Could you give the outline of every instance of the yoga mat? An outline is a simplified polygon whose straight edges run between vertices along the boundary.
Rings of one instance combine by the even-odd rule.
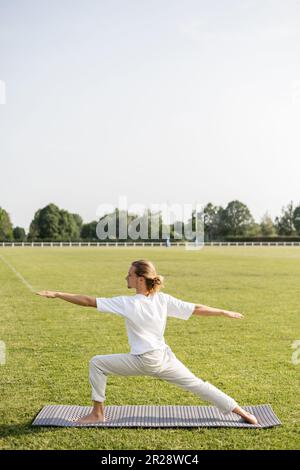
[[[87,427],[202,427],[223,427],[266,428],[281,425],[280,421],[273,411],[269,404],[264,404],[255,406],[243,406],[245,410],[255,415],[260,425],[253,425],[245,422],[242,417],[234,413],[223,415],[215,406],[191,406],[169,405],[160,406],[150,405],[114,405],[105,407],[105,414],[106,422],[94,424],[79,424],[73,421],[91,412],[92,406],[56,405],[48,405],[42,408],[31,425],[38,426]]]

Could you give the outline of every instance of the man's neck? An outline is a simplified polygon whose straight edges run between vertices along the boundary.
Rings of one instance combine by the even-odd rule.
[[[140,291],[136,290],[136,294],[140,294],[148,297],[150,294],[148,291]]]

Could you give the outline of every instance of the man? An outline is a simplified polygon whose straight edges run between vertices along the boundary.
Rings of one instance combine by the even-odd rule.
[[[141,375],[151,375],[174,384],[197,395],[204,400],[210,401],[224,414],[233,412],[243,417],[248,423],[258,424],[256,417],[240,407],[236,401],[211,384],[197,377],[179,361],[164,340],[164,333],[166,325],[167,315],[187,320],[191,315],[206,316],[223,316],[235,319],[242,319],[243,315],[239,313],[210,307],[183,301],[159,291],[163,285],[163,277],[157,274],[155,267],[149,260],[138,260],[131,263],[126,279],[128,288],[137,290],[134,296],[122,296],[107,298],[48,291],[36,292],[41,296],[51,298],[59,298],[78,305],[88,307],[96,307],[99,311],[118,314],[125,318],[129,343],[132,351],[128,354],[96,355],[90,362],[90,380],[92,391],[93,409],[91,413],[78,420],[78,424],[92,424],[105,421],[104,405],[107,376],[112,375],[134,376]]]

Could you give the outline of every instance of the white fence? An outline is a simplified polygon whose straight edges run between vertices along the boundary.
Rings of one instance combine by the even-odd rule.
[[[3,247],[142,247],[166,247],[165,242],[0,242],[0,248]],[[205,242],[203,246],[300,246],[300,242]],[[185,246],[185,242],[173,242],[170,246]]]

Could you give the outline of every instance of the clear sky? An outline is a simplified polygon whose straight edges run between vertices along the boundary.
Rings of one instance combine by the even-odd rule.
[[[225,207],[230,200],[238,199],[247,204],[258,223],[267,210],[273,218],[292,200],[299,204],[300,143],[300,0],[4,0],[0,0],[0,78],[6,89],[5,104],[0,104],[0,205],[10,213],[13,224],[28,228],[36,209],[52,202],[67,210],[81,214],[85,222],[95,219],[98,206],[103,203],[118,204],[119,195],[126,195],[130,204],[211,202]]]

